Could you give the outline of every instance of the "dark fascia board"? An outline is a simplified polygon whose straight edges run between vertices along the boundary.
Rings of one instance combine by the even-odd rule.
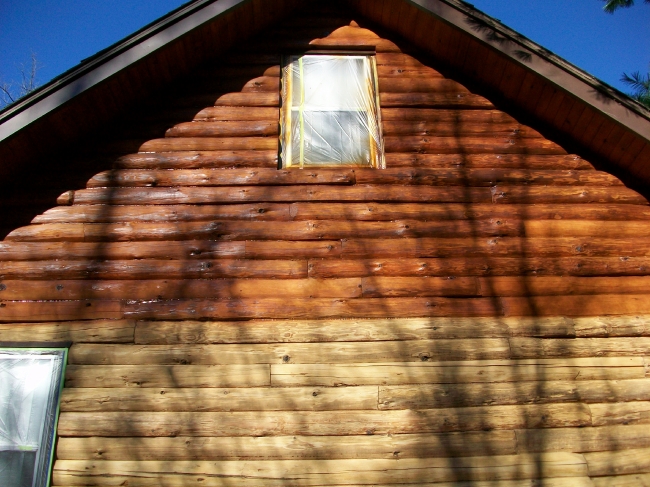
[[[650,141],[650,111],[634,100],[556,55],[466,3],[458,0],[405,0],[422,10],[433,15],[500,52],[512,61],[548,80],[632,131],[644,139]]]
[[[0,114],[0,143],[33,122],[58,108],[79,94],[84,92],[203,24],[251,0],[198,0],[181,7],[132,35],[92,57],[85,60],[76,67],[16,103]]]

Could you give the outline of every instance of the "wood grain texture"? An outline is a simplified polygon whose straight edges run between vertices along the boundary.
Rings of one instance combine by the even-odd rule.
[[[61,400],[61,410],[71,412],[147,411],[209,412],[214,411],[318,411],[347,410],[373,410],[377,408],[377,388],[373,386],[345,387],[327,388],[319,387],[270,388],[244,387],[223,388],[183,388],[179,387],[159,388],[78,388],[67,390],[63,393]]]
[[[593,403],[642,401],[650,399],[650,381],[643,378],[635,380],[613,381],[578,381],[574,382],[545,380],[534,382],[523,382],[483,385],[477,384],[460,387],[456,385],[411,385],[379,386],[379,409],[421,409],[447,407],[517,404],[537,404],[575,402]]]
[[[448,384],[461,395],[467,384],[482,384],[486,392],[490,391],[489,383],[525,383],[529,381],[535,381],[539,387],[543,387],[545,381],[620,380],[645,379],[642,360],[638,357],[619,357],[615,358],[549,359],[544,358],[521,360],[490,360],[411,363],[343,364],[271,364],[271,384],[279,386],[314,385],[330,386],[363,385]]]
[[[613,451],[634,448],[645,448],[650,447],[650,435],[645,425],[616,425],[612,426],[590,427],[578,429],[565,428],[538,430],[516,430],[518,452],[551,451],[597,452],[602,452],[606,455],[610,455]]]
[[[421,362],[426,361],[490,359],[498,359],[509,358],[510,354],[508,340],[503,338],[478,338],[457,340],[451,339],[413,341],[407,349],[398,342],[343,342],[321,343],[253,344],[186,345],[117,346],[94,344],[80,344],[71,348],[68,363],[78,365],[172,365],[177,364],[208,365],[285,364],[301,363],[312,364],[322,363],[324,357],[329,357],[328,361],[345,363]]]
[[[261,364],[199,365],[185,364],[180,361],[173,365],[96,365],[69,365],[66,369],[65,383],[67,388],[122,388],[126,389],[141,388],[205,388],[236,387],[257,387],[270,385],[269,365]]]
[[[104,343],[132,343],[134,339],[135,322],[131,320],[113,320],[99,319],[101,320],[39,323],[10,323],[0,324],[0,341],[31,342],[37,341],[42,342]]]
[[[475,432],[399,435],[325,436],[314,437],[290,436],[221,438],[207,437],[198,438],[188,437],[168,438],[162,437],[142,438],[59,438],[56,457],[66,460],[100,460],[111,461],[137,458],[143,461],[151,461],[163,457],[172,461],[183,460],[256,460],[289,459],[386,458],[448,457],[461,457],[484,455],[487,447],[495,455],[515,454],[515,432],[494,430],[490,432]]]
[[[269,279],[199,279],[117,280],[99,279],[97,280],[63,280],[41,281],[5,280],[1,283],[6,286],[0,295],[3,299],[52,300],[104,299],[111,300],[145,300],[214,298],[218,299],[278,297],[292,298],[327,297],[354,298],[362,296],[361,279],[324,280],[310,279],[291,279],[287,280]],[[452,294],[467,295],[466,288],[473,283],[454,283],[446,287],[444,281],[439,287],[438,295]]]
[[[116,482],[133,477],[134,472],[142,472],[143,477],[159,483],[162,478],[169,487],[183,486],[188,479],[202,478],[205,485],[214,486],[224,485],[222,478],[227,477],[230,485],[289,485],[293,486],[312,485],[353,485],[359,481],[379,485],[403,481],[419,483],[435,481],[533,479],[540,474],[550,477],[586,477],[587,467],[583,456],[576,454],[556,453],[539,456],[518,455],[498,457],[475,457],[459,458],[454,468],[449,466],[444,460],[428,459],[379,460],[348,460],[278,461],[274,462],[252,461],[244,464],[257,473],[252,480],[250,474],[241,472],[242,465],[237,462],[195,462],[179,461],[168,464],[159,462],[117,461],[112,462],[67,460],[61,460],[55,464],[54,483],[69,482],[75,485],[85,482],[101,485],[111,485],[103,479],[109,478]],[[149,480],[136,480],[134,486],[150,485]],[[169,474],[170,468],[175,474]]]
[[[75,436],[79,437],[106,436],[128,437],[175,436],[272,436],[301,435],[316,436],[442,432],[498,429],[582,426],[590,424],[589,410],[584,404],[576,404],[504,406],[423,410],[415,411],[404,410],[390,411],[334,411],[286,412],[282,411],[173,413],[166,412],[144,413],[134,412],[126,413],[61,413],[58,432],[61,437]]]
[[[492,338],[514,336],[575,336],[573,321],[562,317],[546,318],[525,317],[521,318],[439,318],[316,320],[253,320],[245,322],[211,321],[138,321],[136,327],[135,342],[142,344],[183,344],[236,343],[240,342],[255,343],[367,341],[401,341],[452,338]],[[608,318],[595,318],[588,322],[581,323],[581,329],[591,327],[595,329],[606,325]],[[633,327],[635,323],[643,323],[643,316],[634,320],[621,321],[620,326]]]

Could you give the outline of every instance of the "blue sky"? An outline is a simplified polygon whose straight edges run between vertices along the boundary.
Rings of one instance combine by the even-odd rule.
[[[92,2],[79,0],[0,0],[0,79],[8,81],[19,78],[20,64],[29,64],[30,52],[35,52],[41,66],[37,79],[41,84],[73,67],[83,59],[112,44],[182,4],[186,0],[117,0]],[[622,73],[636,71],[647,73],[650,60],[650,5],[638,0],[634,7],[610,15],[602,12],[602,0],[470,0],[476,7],[595,76],[623,91],[627,90],[619,80]]]

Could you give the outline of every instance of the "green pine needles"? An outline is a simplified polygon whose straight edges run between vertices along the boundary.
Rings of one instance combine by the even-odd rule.
[[[620,80],[631,87],[633,91],[630,96],[650,109],[650,68],[649,70],[649,74],[643,75],[638,71],[630,74],[624,73]],[[620,8],[628,8],[634,5],[634,0],[602,0],[606,2],[603,8],[606,13],[613,13]],[[644,0],[644,2],[650,4],[650,0]]]
[[[606,4],[603,8],[606,12],[610,13],[614,13],[617,9],[622,8],[628,8],[634,5],[634,0],[602,0],[606,2]],[[650,0],[643,0],[647,3],[650,3]]]
[[[643,75],[638,71],[630,74],[624,73],[620,80],[625,83],[633,89],[631,97],[643,104],[650,109],[650,74]]]

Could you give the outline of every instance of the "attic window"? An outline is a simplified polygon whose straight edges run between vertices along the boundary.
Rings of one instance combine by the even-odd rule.
[[[282,72],[281,155],[283,167],[302,167],[352,166],[383,167],[383,160],[375,57],[371,55],[308,54],[289,57]]]
[[[0,479],[3,487],[47,487],[49,480],[53,454],[54,436],[58,414],[59,397],[61,392],[63,372],[67,355],[67,349],[0,349]]]

